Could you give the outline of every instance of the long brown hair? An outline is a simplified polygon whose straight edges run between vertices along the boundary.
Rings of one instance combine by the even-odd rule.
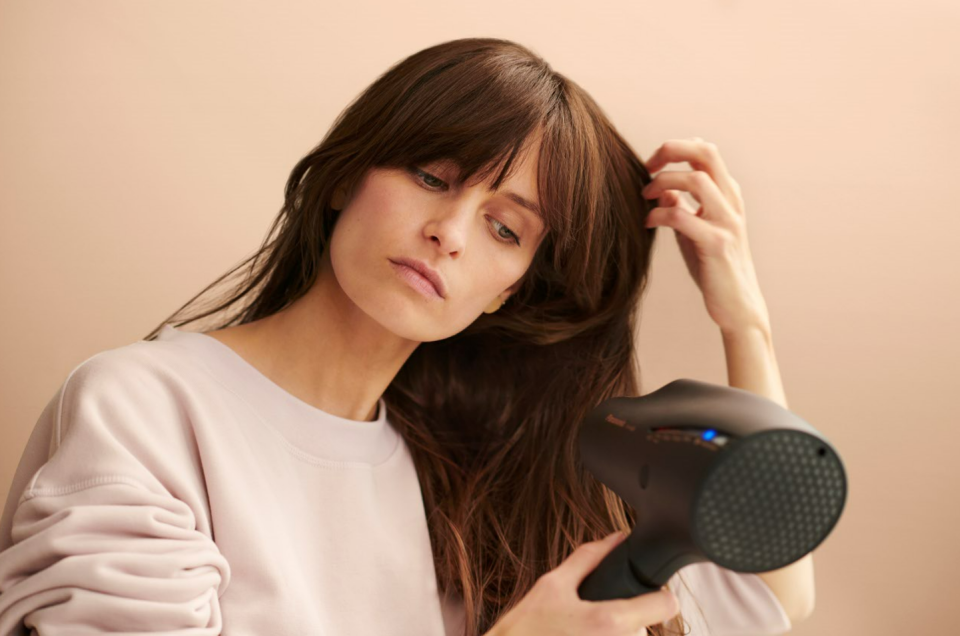
[[[578,545],[634,526],[633,510],[583,468],[578,458],[577,433],[587,411],[611,396],[640,396],[635,339],[639,302],[646,285],[656,228],[644,228],[646,216],[656,203],[643,198],[640,191],[652,178],[643,163],[588,94],[523,45],[497,38],[465,38],[437,44],[411,55],[383,73],[340,114],[322,141],[295,165],[286,184],[284,203],[260,249],[200,292],[144,338],[153,341],[164,324],[180,320],[176,327],[231,309],[217,327],[245,324],[274,314],[305,294],[314,282],[338,212],[329,206],[337,185],[350,192],[370,167],[403,167],[451,158],[460,171],[458,182],[498,172],[493,188],[509,175],[516,155],[534,135],[540,136],[538,190],[546,232],[518,290],[498,312],[482,315],[456,336],[419,344],[384,393],[391,423],[409,445],[420,479],[440,589],[463,597],[467,636],[483,634],[527,593],[538,577],[559,565]],[[220,302],[186,317],[184,312],[195,300],[240,270],[247,273]],[[664,634],[664,623],[648,629],[658,636]]]

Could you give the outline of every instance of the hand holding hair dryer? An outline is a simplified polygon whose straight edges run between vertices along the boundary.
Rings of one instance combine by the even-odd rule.
[[[577,592],[585,601],[627,598],[659,590],[677,570],[691,563],[708,560],[737,572],[763,572],[787,566],[813,551],[836,526],[847,498],[847,479],[840,456],[823,435],[798,416],[769,399],[749,391],[680,378],[645,396],[609,398],[589,412],[579,434],[581,460],[589,471],[637,512],[634,530],[582,582]]]

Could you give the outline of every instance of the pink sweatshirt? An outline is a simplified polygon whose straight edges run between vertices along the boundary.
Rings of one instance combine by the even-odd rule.
[[[82,633],[259,636],[460,636],[464,628],[461,599],[439,597],[418,479],[407,446],[391,426],[381,397],[376,422],[348,420],[319,410],[283,390],[227,346],[212,337],[166,326],[155,341],[140,341],[98,353],[75,367],[43,410],[21,457],[0,523],[0,636],[35,634],[42,636]],[[711,563],[698,563],[680,570],[693,595],[675,577],[667,584],[678,596],[694,636],[782,634],[791,624],[776,598],[758,576],[725,570]]]

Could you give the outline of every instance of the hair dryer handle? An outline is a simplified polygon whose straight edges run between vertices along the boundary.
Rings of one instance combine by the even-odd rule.
[[[616,546],[603,560],[598,567],[585,577],[578,589],[580,599],[596,601],[631,598],[646,593],[657,591],[662,588],[649,586],[641,582],[635,574],[631,566],[629,538]]]

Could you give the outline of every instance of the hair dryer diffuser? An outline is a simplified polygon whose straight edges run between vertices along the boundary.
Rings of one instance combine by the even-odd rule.
[[[587,601],[626,598],[661,589],[675,572],[687,564],[707,560],[737,572],[763,572],[784,567],[810,553],[828,536],[838,521],[846,499],[847,479],[838,452],[819,432],[795,414],[771,400],[745,390],[680,378],[645,396],[609,398],[589,412],[579,435],[581,458],[586,468],[637,512],[634,530],[580,583],[579,596]]]

